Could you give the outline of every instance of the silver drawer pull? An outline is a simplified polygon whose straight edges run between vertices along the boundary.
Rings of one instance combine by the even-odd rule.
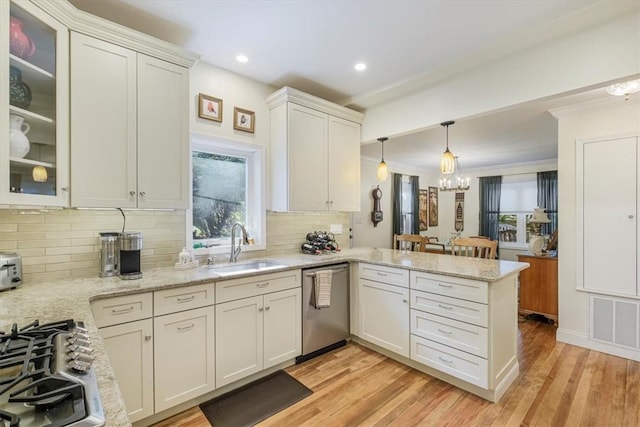
[[[179,303],[188,302],[194,300],[195,296],[196,295],[192,295],[188,297],[182,297],[184,298],[178,297],[177,298],[177,302]]]
[[[445,363],[449,364],[453,364],[454,363],[453,360],[449,360],[442,358],[444,357],[439,356],[438,359]]]
[[[131,306],[123,309],[112,309],[112,314],[116,315],[128,313],[133,311],[135,307]]]
[[[268,286],[269,284],[268,280],[267,282],[259,283],[255,285],[259,288],[263,288]]]
[[[443,330],[439,328],[438,329],[439,332],[445,334],[450,335],[454,332],[448,331]]]
[[[453,285],[445,285],[447,284],[438,283],[438,286],[446,288],[453,288]]]
[[[381,272],[377,272],[377,275],[382,276],[388,276],[388,274],[386,273]]]
[[[445,306],[441,304],[438,304],[438,307],[443,308],[441,309],[451,310],[454,308],[450,306]]]
[[[192,324],[182,327],[177,327],[177,331],[180,332],[182,332],[193,329],[195,325],[192,322]]]

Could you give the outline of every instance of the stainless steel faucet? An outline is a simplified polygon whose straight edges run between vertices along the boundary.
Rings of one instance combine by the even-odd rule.
[[[237,248],[235,247],[236,241],[235,235],[237,226],[241,229],[242,233],[242,240],[244,244],[248,244],[248,236],[245,228],[242,224],[238,223],[234,223],[231,230],[231,243],[230,262],[235,263],[241,251],[241,242],[239,242]]]

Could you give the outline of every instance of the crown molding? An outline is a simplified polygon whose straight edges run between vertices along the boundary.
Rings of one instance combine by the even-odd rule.
[[[558,119],[586,113],[601,111],[602,109],[619,108],[640,105],[640,97],[636,96],[624,101],[624,97],[614,96],[610,96],[610,97],[583,102],[582,103],[565,106],[549,110],[552,115]]]
[[[333,116],[361,124],[364,119],[364,114],[339,105],[320,98],[286,86],[281,89],[268,96],[265,100],[270,110],[287,102],[291,102],[329,114]]]
[[[93,15],[76,8],[66,0],[28,0],[32,3],[65,25],[70,30],[90,36],[124,47],[182,66],[190,68],[200,59],[200,55],[193,53],[167,42]]]

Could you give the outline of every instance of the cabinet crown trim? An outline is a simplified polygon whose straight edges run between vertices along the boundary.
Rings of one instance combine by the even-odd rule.
[[[149,55],[190,69],[200,59],[200,55],[185,50],[177,46],[135,30],[93,15],[78,9],[67,1],[29,0],[34,4],[51,16],[61,22],[71,30]]]
[[[270,110],[287,102],[292,102],[296,104],[311,108],[330,115],[357,123],[361,125],[364,119],[364,114],[339,105],[323,99],[286,86],[281,89],[273,93],[266,98],[266,102]]]

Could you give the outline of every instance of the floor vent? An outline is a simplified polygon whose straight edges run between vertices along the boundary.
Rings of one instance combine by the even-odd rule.
[[[606,297],[596,296],[591,296],[590,312],[591,324],[590,330],[592,339],[631,348],[639,348],[639,327],[638,323],[639,315],[639,305],[637,302]]]

